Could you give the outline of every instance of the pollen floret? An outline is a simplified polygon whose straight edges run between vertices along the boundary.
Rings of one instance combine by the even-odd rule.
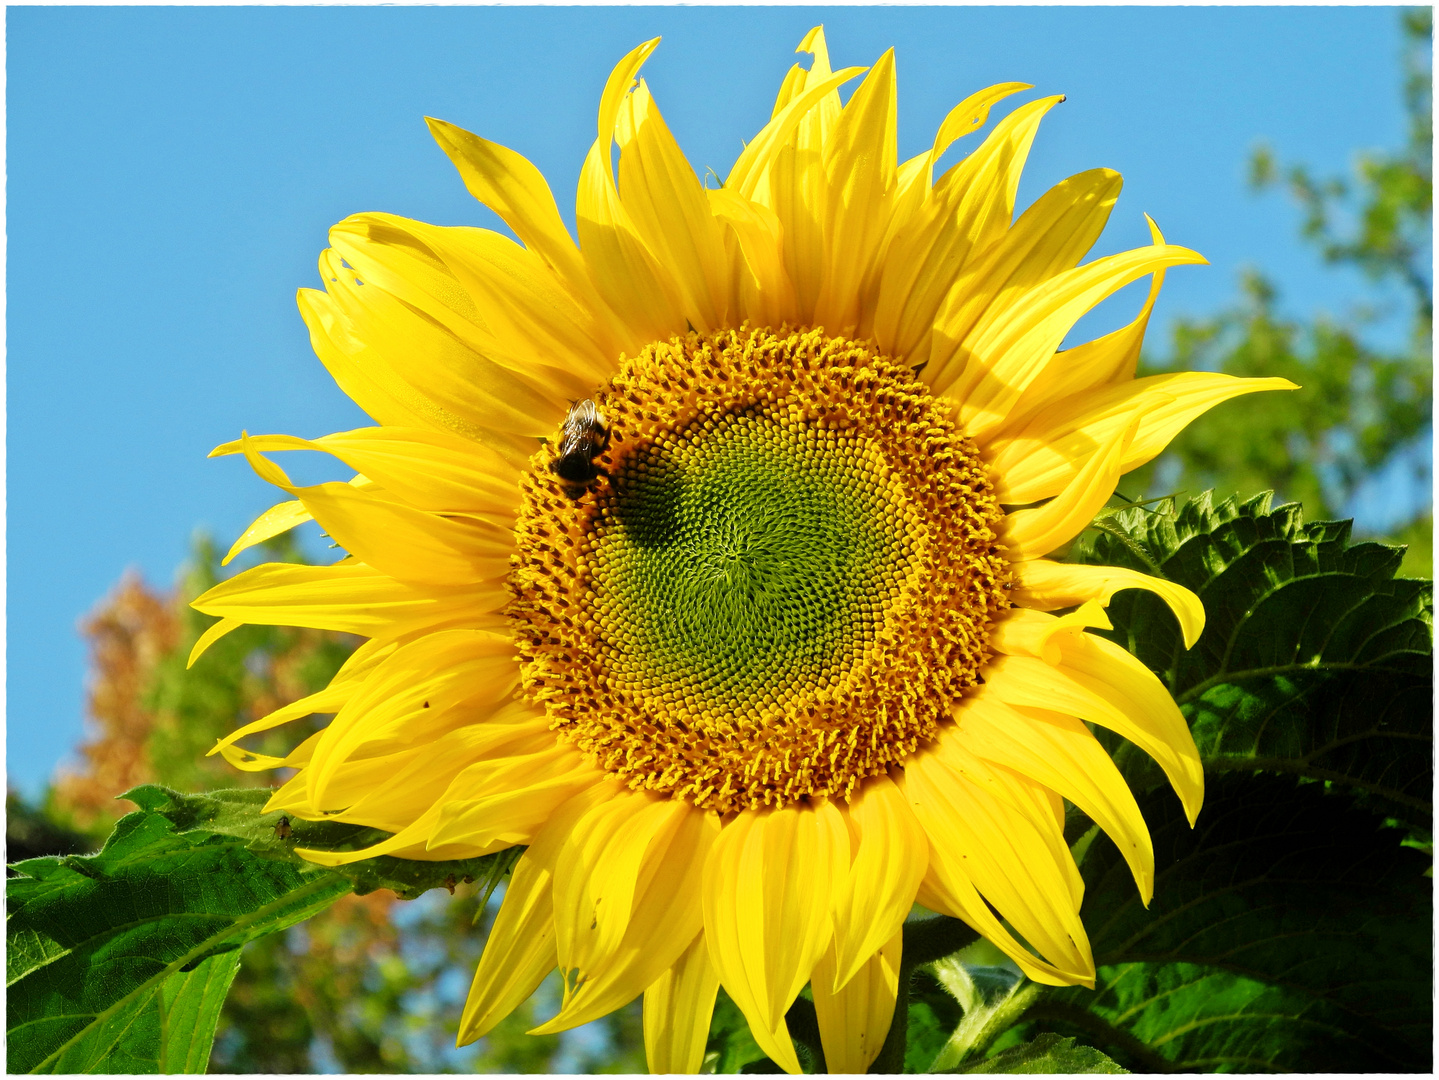
[[[974,446],[910,371],[857,342],[809,331],[743,329],[674,339],[645,348],[596,396],[612,433],[603,482],[582,493],[555,481],[539,455],[524,484],[511,589],[525,688],[548,712],[558,733],[631,787],[684,797],[700,808],[726,812],[827,795],[847,796],[858,782],[900,762],[935,731],[986,663],[991,620],[1006,606],[1006,563],[994,543],[1001,513]]]

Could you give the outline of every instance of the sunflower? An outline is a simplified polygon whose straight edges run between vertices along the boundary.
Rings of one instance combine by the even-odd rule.
[[[1151,841],[1130,791],[1087,724],[1106,726],[1154,757],[1194,820],[1204,794],[1200,761],[1183,717],[1157,678],[1097,629],[1116,590],[1150,589],[1171,606],[1188,648],[1203,630],[1203,606],[1186,589],[1134,571],[1046,560],[1088,525],[1125,472],[1150,460],[1197,414],[1233,396],[1292,384],[1200,372],[1135,379],[1139,346],[1166,268],[1205,260],[1152,231],[1153,245],[1084,263],[1121,189],[1118,174],[1100,168],[1064,180],[1013,221],[1020,170],[1051,96],[1014,108],[972,153],[935,180],[936,162],[1024,83],[997,84],[957,105],[925,154],[897,162],[895,60],[886,52],[842,105],[837,89],[866,69],[831,70],[822,28],[806,35],[769,118],[717,189],[700,183],[637,73],[658,40],[631,51],[609,76],[576,196],[577,247],[540,172],[519,154],[435,119],[429,127],[471,191],[519,237],[364,213],[336,225],[319,263],[325,291],[301,290],[298,302],[320,360],[377,425],[314,439],[249,435],[221,447],[293,497],[260,516],[228,556],[312,518],[349,554],[332,566],[260,565],[212,588],[194,606],[219,618],[194,653],[242,622],[342,630],[368,638],[325,689],[241,728],[214,748],[241,769],[296,768],[268,809],[377,827],[394,835],[362,852],[303,852],[329,866],[385,853],[412,859],[465,859],[523,844],[462,1015],[461,1044],[483,1036],[559,966],[563,1007],[537,1034],[585,1024],[643,994],[646,1049],[652,1071],[696,1071],[720,984],[742,1010],[760,1047],[789,1072],[800,1070],[784,1013],[808,982],[830,1068],[861,1073],[877,1055],[895,1005],[902,925],[914,904],[966,921],[1039,983],[1093,985],[1095,966],[1079,914],[1082,883],[1061,831],[1067,799],[1117,842],[1147,903],[1154,875]],[[1135,321],[1088,344],[1059,349],[1075,320],[1114,291],[1147,275],[1152,287]],[[267,452],[322,450],[356,471],[349,481],[297,487]],[[282,759],[246,752],[238,739],[317,712],[335,718]]]

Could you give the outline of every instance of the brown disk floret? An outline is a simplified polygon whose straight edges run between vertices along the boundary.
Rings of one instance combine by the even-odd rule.
[[[932,735],[987,660],[991,621],[1006,603],[1007,564],[994,539],[1001,513],[974,445],[911,372],[858,343],[809,331],[741,329],[649,345],[594,396],[610,439],[593,483],[576,487],[551,471],[552,450],[539,452],[523,484],[510,604],[527,695],[545,706],[558,733],[630,786],[668,793],[723,813],[822,795],[847,796],[857,782],[899,763]]]

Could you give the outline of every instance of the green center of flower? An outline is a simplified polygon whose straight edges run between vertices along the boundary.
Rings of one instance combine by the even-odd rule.
[[[556,730],[615,778],[722,812],[849,793],[858,782],[899,763],[936,732],[988,660],[990,623],[1006,603],[1007,562],[994,542],[1000,511],[974,446],[910,372],[858,343],[810,332],[723,331],[649,346],[594,395],[595,436],[540,451],[523,483],[510,607],[527,696],[545,707]]]
[[[658,687],[676,715],[742,709],[755,700],[779,704],[838,682],[865,656],[908,574],[910,559],[901,494],[874,442],[850,434],[777,421],[757,409],[692,423],[629,457],[615,474],[589,562],[603,650],[611,668]]]

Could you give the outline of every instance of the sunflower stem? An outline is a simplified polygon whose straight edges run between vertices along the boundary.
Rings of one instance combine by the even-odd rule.
[[[887,1036],[879,1054],[868,1070],[872,1074],[898,1074],[904,1072],[911,976],[915,968],[950,955],[977,940],[980,934],[959,920],[943,916],[906,923],[903,928],[903,944],[894,1015]]]
[[[786,1012],[786,1024],[792,1037],[803,1045],[811,1055],[814,1073],[823,1073],[828,1071],[823,1050],[816,1012],[813,1002],[803,997],[798,997]]]

